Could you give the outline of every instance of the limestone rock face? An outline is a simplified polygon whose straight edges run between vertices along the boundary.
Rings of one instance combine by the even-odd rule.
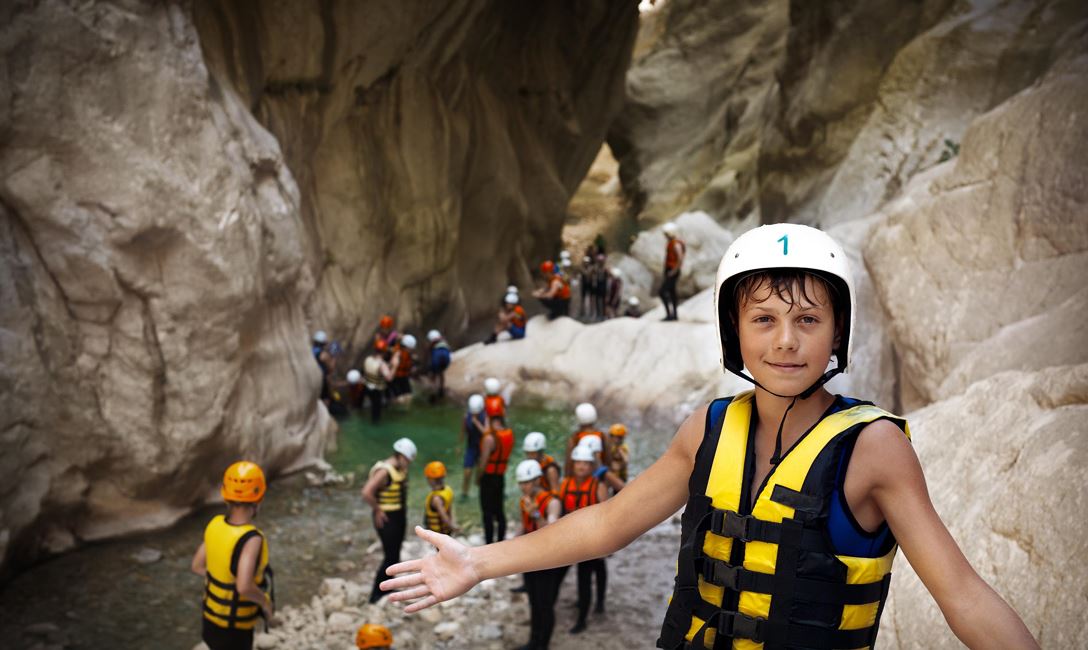
[[[1088,141],[1088,120],[1083,119],[1083,108],[1088,100],[1088,60],[1084,47],[1073,47],[1039,83],[974,122],[966,133],[959,158],[904,202],[889,207],[887,221],[875,231],[865,253],[898,352],[904,404],[908,409],[964,391],[970,384],[1005,369],[1030,369],[1088,361],[1088,327],[1083,316],[1088,308],[1088,223],[1083,214],[1088,197],[1081,161],[1082,142]]]
[[[1088,364],[1027,372],[1004,372],[972,385],[965,393],[908,414],[915,447],[923,466],[934,506],[976,570],[1018,612],[1043,648],[1086,647],[1088,636],[1081,607],[1088,596],[1088,573],[1082,560],[1088,553],[1088,545],[1077,515],[1088,503],[1088,490],[1082,475],[1088,456]],[[900,556],[893,571],[891,598],[882,618],[880,646],[893,648],[952,647],[958,645],[935,603],[907,562]]]
[[[243,456],[260,462],[271,475],[321,456],[332,424],[315,399],[320,376],[308,350],[303,301],[314,285],[301,244],[305,239],[298,189],[275,142],[232,93],[210,86],[193,26],[177,4],[74,5],[45,1],[7,16],[2,30],[8,77],[0,86],[7,112],[0,158],[0,396],[0,555],[5,563],[119,533],[169,523],[213,493],[227,464]]]
[[[260,121],[278,138],[303,195],[302,211],[308,237],[306,260],[318,284],[307,313],[335,338],[358,344],[367,342],[380,314],[391,313],[409,330],[436,327],[455,338],[471,320],[492,317],[495,299],[508,284],[531,285],[531,273],[539,261],[555,254],[568,201],[600,149],[608,123],[623,103],[623,77],[637,30],[637,9],[633,3],[597,1],[530,3],[466,0],[431,2],[223,2],[197,1],[195,15],[203,49],[217,85],[236,91]]]

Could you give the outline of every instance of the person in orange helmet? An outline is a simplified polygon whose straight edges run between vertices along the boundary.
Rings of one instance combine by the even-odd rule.
[[[227,507],[227,515],[216,515],[206,526],[203,539],[191,560],[191,570],[205,579],[202,639],[210,650],[249,650],[252,646],[257,619],[262,616],[268,625],[275,625],[272,579],[267,540],[262,532],[253,524],[266,491],[265,475],[257,464],[245,460],[233,464],[225,471],[220,490]]]
[[[534,297],[538,298],[547,311],[548,320],[552,320],[560,316],[566,316],[569,312],[569,306],[571,294],[569,283],[557,269],[554,263],[550,261],[545,261],[540,266],[541,273],[547,283],[546,287],[533,292]]]
[[[445,482],[447,472],[444,464],[439,461],[432,461],[425,466],[424,474],[431,489],[425,500],[424,508],[424,526],[433,531],[449,535],[460,531],[453,517],[454,492]]]
[[[400,335],[394,328],[394,318],[387,314],[381,316],[377,329],[375,330],[374,339],[375,343],[380,340],[384,342],[387,346],[392,347]]]
[[[355,641],[356,647],[360,650],[382,650],[391,649],[393,642],[393,637],[389,629],[385,626],[374,624],[365,624],[358,629]]]

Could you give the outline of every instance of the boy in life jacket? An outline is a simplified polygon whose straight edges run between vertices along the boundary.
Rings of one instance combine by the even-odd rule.
[[[602,459],[606,459],[603,451],[604,447],[600,436],[596,435],[587,435],[579,442],[578,446],[587,447],[594,455],[594,467],[593,476],[599,481],[607,486],[613,494],[619,491],[625,486],[625,482],[615,473],[611,471],[610,466],[604,463]]]
[[[896,551],[900,545],[959,640],[970,648],[1039,648],[1016,612],[975,572],[935,511],[904,419],[865,402],[828,393],[822,384],[849,366],[856,296],[845,252],[824,232],[792,223],[758,227],[738,237],[724,255],[715,284],[715,310],[723,369],[753,382],[754,389],[701,406],[683,423],[665,453],[612,500],[580,510],[535,533],[491,546],[468,549],[455,540],[417,529],[417,534],[440,549],[437,555],[393,566],[384,589],[409,588],[393,598],[416,600],[404,610],[411,613],[465,592],[481,580],[613,554],[685,505],[674,592],[656,645],[662,648],[864,648],[874,646]]]
[[[389,629],[385,626],[373,624],[364,624],[358,629],[355,640],[356,647],[360,650],[387,650],[392,648],[393,641],[393,637]]]
[[[435,387],[435,392],[430,399],[431,403],[435,403],[445,397],[445,373],[451,362],[451,350],[449,345],[438,330],[432,329],[427,334],[430,349],[428,373]]]
[[[506,521],[504,507],[504,476],[514,444],[514,435],[511,429],[507,428],[502,416],[496,415],[490,419],[481,442],[477,477],[484,530],[485,543],[489,544],[493,541],[502,541],[506,535]]]
[[[573,474],[568,476],[562,481],[559,493],[559,497],[563,507],[563,514],[566,515],[608,499],[608,488],[593,475],[597,465],[597,457],[588,445],[578,445],[572,452]],[[578,620],[569,633],[577,634],[585,630],[590,605],[592,576],[596,574],[597,586],[597,596],[596,613],[603,613],[607,583],[607,571],[604,557],[598,557],[578,562],[577,571],[578,601]]]
[[[408,478],[407,471],[417,452],[416,446],[409,438],[401,438],[394,442],[392,455],[375,463],[370,470],[368,479],[361,491],[363,499],[372,508],[372,519],[383,549],[383,559],[376,574],[369,602],[376,603],[384,594],[378,587],[386,575],[386,569],[399,561],[400,553],[406,530]]]
[[[603,464],[608,454],[603,444],[605,435],[595,427],[598,416],[595,407],[589,403],[581,403],[576,406],[575,413],[578,429],[568,438],[565,452],[564,475],[570,475],[573,467],[571,457],[572,450],[587,436],[597,436],[602,443],[602,448],[599,453],[598,462]]]
[[[545,261],[540,266],[540,270],[547,284],[544,289],[539,289],[533,292],[534,297],[538,298],[547,311],[547,320],[552,320],[560,316],[565,316],[569,314],[570,292],[570,287],[567,281],[557,270],[554,263],[550,261]]]
[[[202,639],[211,650],[250,650],[258,617],[264,617],[267,625],[274,625],[274,605],[271,586],[272,572],[269,562],[268,544],[264,535],[253,523],[266,490],[265,477],[260,467],[253,462],[241,461],[231,465],[224,474],[220,492],[227,506],[227,514],[214,517],[206,527],[203,541],[196,551],[191,563],[191,571],[205,578]]]
[[[484,413],[485,404],[483,396],[474,394],[469,397],[467,404],[467,411],[462,423],[459,441],[464,446],[463,461],[462,501],[468,498],[472,475],[478,463],[480,442],[487,425]]]
[[[370,402],[371,423],[377,425],[380,421],[381,414],[389,383],[393,378],[393,371],[387,360],[389,353],[388,347],[384,340],[379,340],[374,343],[373,350],[365,359],[363,365],[363,379],[365,390],[365,397]]]
[[[393,349],[393,360],[392,365],[393,377],[390,387],[393,396],[396,402],[402,404],[410,403],[412,396],[412,388],[410,379],[414,365],[413,354],[417,344],[415,337],[411,335],[405,335],[397,339]]]
[[[547,650],[555,623],[554,609],[562,577],[566,574],[563,567],[524,573],[525,585],[530,607],[530,641],[524,648],[532,650]],[[514,473],[522,495],[519,501],[522,523],[522,535],[531,533],[557,521],[561,515],[561,504],[559,499],[541,484],[543,476],[541,466],[536,460],[528,459],[520,462]]]
[[[496,416],[505,418],[506,412],[505,413],[506,404],[505,399],[500,395],[501,387],[501,383],[497,378],[491,377],[485,380],[484,384],[486,397],[484,398],[485,402],[485,413],[488,419]]]
[[[448,535],[460,531],[454,520],[452,511],[453,503],[453,490],[445,484],[446,468],[444,464],[439,461],[432,461],[425,466],[424,474],[431,489],[425,500],[424,509],[424,526],[430,530]]]
[[[544,434],[539,432],[530,432],[525,438],[523,445],[523,451],[527,459],[536,460],[543,471],[539,482],[544,489],[558,494],[561,476],[559,465],[552,456],[544,452],[546,445],[546,438]]]
[[[663,272],[663,279],[659,294],[666,310],[666,317],[662,320],[669,321],[674,321],[678,319],[677,304],[678,306],[677,285],[681,272],[683,262],[686,252],[686,244],[677,237],[677,226],[671,222],[665,224],[662,229],[666,237],[666,253]]]
[[[484,342],[485,345],[497,342],[499,334],[507,332],[512,340],[524,339],[526,332],[527,314],[520,305],[520,299],[518,294],[513,292],[506,295],[498,313],[494,330]]]
[[[608,466],[610,470],[626,483],[628,476],[627,472],[630,453],[626,441],[627,429],[625,425],[617,423],[611,426],[609,430],[609,442],[610,452]]]

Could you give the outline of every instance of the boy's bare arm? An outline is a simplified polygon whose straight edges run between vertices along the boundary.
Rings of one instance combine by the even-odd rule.
[[[191,568],[192,572],[203,577],[206,575],[206,548],[204,543],[202,542],[194,554],[191,563]]]
[[[236,583],[238,592],[241,597],[260,606],[267,620],[271,621],[274,611],[272,602],[256,584],[255,579],[256,568],[259,561],[262,545],[262,540],[258,535],[248,540],[243,547],[238,563],[238,570]]]
[[[1039,648],[1037,643],[1018,615],[973,569],[933,507],[918,458],[906,438],[896,425],[887,421],[879,421],[866,427],[858,438],[850,468],[861,470],[847,476],[847,490],[853,478],[870,487],[870,493],[914,569],[939,606],[954,634],[969,648]]]

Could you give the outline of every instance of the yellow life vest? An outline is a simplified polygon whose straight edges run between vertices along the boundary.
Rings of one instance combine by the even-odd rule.
[[[827,535],[827,517],[843,449],[862,428],[879,419],[889,419],[910,436],[906,421],[867,403],[858,403],[826,416],[796,442],[758,488],[750,485],[754,462],[753,392],[745,392],[729,400],[715,400],[708,412],[706,428],[689,484],[691,492],[682,520],[682,534],[675,587],[657,644],[661,649],[729,647],[738,650],[766,648],[855,649],[873,646],[887,593],[896,545],[880,558],[837,555]],[[757,498],[750,510],[750,489],[758,489]],[[714,644],[718,634],[732,642]]]
[[[253,629],[262,611],[259,604],[240,598],[236,584],[237,567],[244,544],[255,535],[262,538],[261,552],[254,576],[257,587],[266,592],[270,591],[271,569],[268,565],[269,556],[267,542],[260,530],[251,524],[235,525],[228,523],[223,515],[218,515],[211,520],[205,529],[204,540],[206,555],[205,593],[203,607],[203,617],[221,628],[246,630]]]
[[[405,506],[407,494],[407,474],[399,470],[392,464],[384,460],[376,462],[369,472],[369,476],[373,476],[379,469],[384,469],[389,473],[390,483],[378,491],[377,498],[380,509],[387,512],[403,510]]]
[[[609,466],[610,470],[626,483],[628,479],[628,468],[627,461],[624,460],[624,453],[629,454],[629,449],[627,443],[622,443],[612,447],[610,455],[610,461]]]
[[[425,511],[424,524],[426,528],[439,533],[446,534],[450,534],[450,529],[445,526],[438,512],[432,508],[432,502],[434,497],[440,497],[447,514],[452,518],[453,491],[451,487],[447,485],[440,489],[433,490],[427,495],[425,503]]]

